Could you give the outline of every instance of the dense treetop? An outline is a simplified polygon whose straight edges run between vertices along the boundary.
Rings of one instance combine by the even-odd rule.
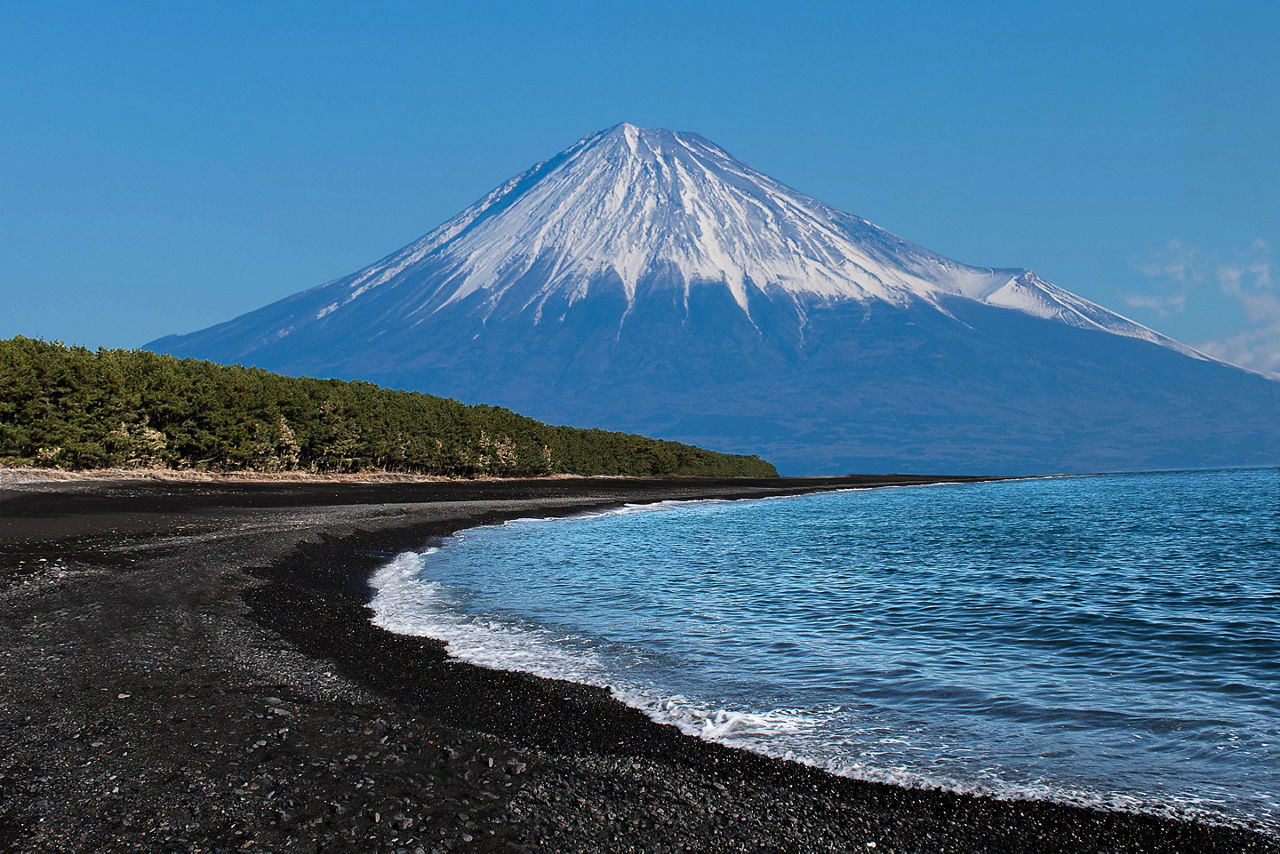
[[[20,337],[0,342],[0,465],[81,469],[105,467],[154,467],[224,471],[398,472],[456,476],[617,475],[776,476],[773,466],[757,457],[716,453],[687,445],[622,433],[550,426],[499,407],[465,405],[454,400],[381,388],[370,383],[287,377],[259,370],[130,350],[91,350]]]

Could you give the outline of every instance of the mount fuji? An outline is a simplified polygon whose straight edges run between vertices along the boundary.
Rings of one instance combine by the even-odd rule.
[[[419,240],[366,268],[208,329],[152,341],[149,350],[299,374],[356,379],[507,407],[545,421],[636,432],[727,451],[761,454],[786,474],[903,471],[1003,474],[1280,463],[1280,382],[1222,363],[1038,277],[1031,270],[975,267],[948,259],[764,176],[697,134],[621,125],[588,136],[502,185]]]

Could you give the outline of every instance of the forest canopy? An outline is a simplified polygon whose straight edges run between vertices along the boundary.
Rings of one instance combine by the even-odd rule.
[[[0,341],[0,465],[82,469],[114,467],[231,471],[344,473],[381,471],[450,476],[627,475],[778,476],[773,466],[756,456],[722,454],[679,443],[602,430],[550,426],[499,407],[475,406],[425,394],[384,389],[369,383],[286,377],[261,370],[165,356],[139,350],[91,350],[22,337]]]

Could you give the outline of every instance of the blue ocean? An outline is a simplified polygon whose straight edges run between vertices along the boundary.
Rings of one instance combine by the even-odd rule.
[[[1280,831],[1280,470],[1264,469],[1127,474],[847,491],[750,501],[663,503],[553,520],[522,520],[464,531],[419,554],[403,554],[376,575],[375,620],[391,630],[445,639],[454,655],[477,664],[608,686],[618,698],[690,733],[866,779],[1156,812]]]

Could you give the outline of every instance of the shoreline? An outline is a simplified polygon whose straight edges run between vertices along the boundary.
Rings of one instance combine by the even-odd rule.
[[[684,697],[668,695],[635,694],[633,685],[624,689],[607,677],[593,679],[556,675],[537,665],[507,667],[483,654],[476,656],[454,651],[449,639],[431,633],[398,631],[382,622],[373,604],[382,591],[373,584],[381,573],[395,567],[399,554],[376,564],[368,579],[373,592],[366,604],[374,625],[392,633],[446,644],[449,659],[496,672],[512,672],[554,682],[565,682],[587,688],[603,688],[613,700],[639,712],[658,725],[671,727],[698,740],[816,769],[837,777],[907,789],[944,792],[1008,802],[1044,802],[1096,811],[1120,813],[1247,830],[1259,830],[1256,824],[1227,814],[1176,807],[1153,797],[1141,799],[1102,790],[1056,788],[1051,796],[1032,786],[1020,789],[1014,783],[984,786],[951,780],[939,783],[917,773],[915,782],[905,782],[892,776],[862,776],[841,771],[835,765],[787,751],[769,749],[767,745],[738,741],[731,735],[708,734],[706,728],[697,725],[706,709],[699,709],[693,723],[655,708],[655,702],[684,701]],[[783,499],[814,494],[806,492],[790,495],[737,498],[684,498],[628,503],[624,506],[595,506],[566,515],[522,516],[455,529],[440,537],[432,537],[429,552],[455,547],[449,541],[461,533],[502,526],[510,522],[535,523],[572,519],[593,519],[611,512],[666,505],[662,509],[710,503]],[[953,481],[939,480],[934,482],[834,488],[831,492],[955,485]],[[1089,474],[989,478],[986,482],[1105,476]],[[1269,825],[1259,831],[1280,840],[1280,826]],[[420,555],[420,551],[410,551],[403,554]],[[761,714],[760,709],[746,714]]]
[[[548,850],[850,850],[876,842],[876,850],[1179,850],[1280,851],[1280,841],[1251,830],[1037,801],[1013,801],[864,782],[682,734],[615,700],[604,689],[479,667],[450,658],[439,641],[391,634],[372,624],[368,607],[371,573],[400,551],[412,551],[464,528],[530,515],[562,516],[629,503],[751,497],[938,480],[884,477],[747,480],[568,479],[371,484],[102,481],[0,488],[3,628],[12,641],[0,662],[0,756],[0,846],[32,851],[72,848],[248,850],[403,849]]]

